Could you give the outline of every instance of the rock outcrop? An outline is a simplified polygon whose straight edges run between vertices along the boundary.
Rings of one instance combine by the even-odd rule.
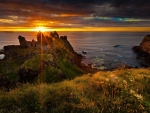
[[[145,36],[139,47],[140,47],[141,51],[145,52],[146,53],[150,54],[150,35],[146,35],[148,36]]]
[[[139,52],[150,54],[150,35],[146,35],[142,41],[139,46],[135,46],[132,48],[134,52],[140,53]]]
[[[44,35],[40,30],[37,34],[37,42],[41,44],[41,42],[46,43],[47,43],[47,41]]]
[[[55,31],[50,33],[50,37],[59,38],[59,34]]]
[[[150,63],[150,35],[146,35],[142,41],[139,46],[135,46],[131,49],[136,53],[137,53],[139,59],[142,59],[149,63]]]
[[[19,35],[18,37],[20,45],[20,47],[26,48],[27,46],[27,42],[25,38],[26,37],[23,37]]]
[[[70,50],[72,52],[74,52],[74,49],[73,48],[67,39],[67,36],[60,36],[60,38],[63,42],[64,46]]]

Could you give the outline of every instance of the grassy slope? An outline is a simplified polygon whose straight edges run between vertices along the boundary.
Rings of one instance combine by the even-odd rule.
[[[93,75],[89,74],[78,77],[72,80],[67,80],[59,83],[51,84],[35,84],[37,85],[27,84],[25,85],[19,84],[17,89],[13,90],[9,92],[0,92],[0,112],[6,113],[15,112],[33,113],[37,112],[38,113],[68,113],[70,112],[75,113],[79,112],[80,113],[96,113],[100,112],[105,113],[131,113],[135,112],[137,113],[146,112],[144,113],[150,112],[150,69],[125,69],[123,70],[116,70],[112,72],[111,71],[103,72],[99,72]]]

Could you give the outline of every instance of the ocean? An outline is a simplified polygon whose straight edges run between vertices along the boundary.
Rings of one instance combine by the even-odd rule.
[[[141,67],[140,63],[141,61],[137,59],[136,58],[136,54],[132,51],[132,47],[140,44],[145,35],[149,34],[150,33],[142,32],[143,33],[135,32],[58,32],[59,35],[65,35],[67,36],[69,41],[73,47],[76,52],[81,54],[86,57],[84,58],[82,62],[83,63],[86,65],[91,64],[93,68],[104,69],[108,69],[115,68],[122,65],[126,65],[134,67],[136,66]],[[30,41],[33,39],[37,40],[36,39],[36,33],[34,32],[15,32],[11,33],[7,32],[0,32],[0,49],[3,49],[3,46],[8,45],[17,45],[19,44],[18,37],[20,35],[25,37],[27,41],[28,40]],[[86,54],[82,54],[84,53],[82,51],[88,52]],[[116,45],[121,45],[117,47],[113,47]],[[0,58],[3,58],[3,55],[0,55]],[[49,34],[48,32],[45,34]]]

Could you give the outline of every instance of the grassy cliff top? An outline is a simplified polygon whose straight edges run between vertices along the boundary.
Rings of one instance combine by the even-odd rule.
[[[77,113],[97,113],[101,112],[105,113],[109,112],[110,113],[127,113],[136,112],[138,113],[143,112],[147,113],[150,112],[150,69],[122,69],[120,70],[101,72],[101,71],[94,74],[87,74],[80,77],[76,77],[76,78],[72,80],[68,80],[61,82],[53,84],[18,84],[18,88],[9,92],[0,92],[0,112],[17,112],[15,113],[22,112],[26,112],[49,113],[47,112],[56,113],[70,113],[68,112]]]

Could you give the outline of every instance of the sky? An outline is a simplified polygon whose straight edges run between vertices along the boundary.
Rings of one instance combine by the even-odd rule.
[[[18,30],[31,30],[39,26],[43,26],[50,29],[77,31],[79,30],[82,31],[102,31],[108,31],[150,31],[150,0],[0,0],[0,31],[4,30],[10,30],[10,31],[15,29]]]

